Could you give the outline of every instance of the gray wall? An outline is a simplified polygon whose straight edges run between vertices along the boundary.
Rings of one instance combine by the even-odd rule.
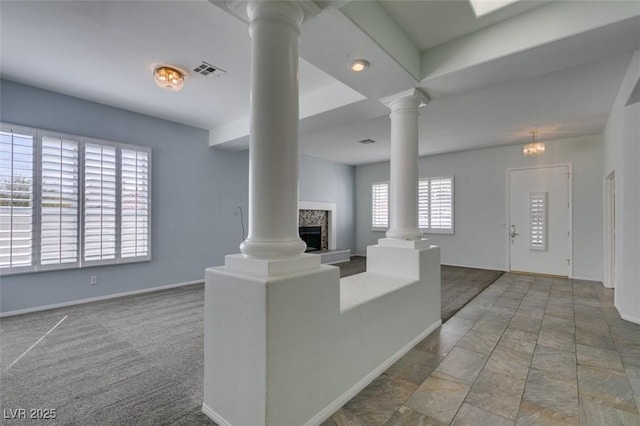
[[[442,263],[447,264],[501,270],[507,270],[507,251],[505,235],[506,207],[506,172],[508,168],[544,164],[573,163],[573,217],[574,277],[602,281],[602,160],[603,147],[601,135],[547,142],[544,157],[523,157],[521,145],[456,153],[420,158],[420,177],[455,176],[455,235],[428,234],[427,238],[434,244],[441,246]],[[384,237],[384,232],[371,232],[371,183],[389,180],[389,162],[360,166],[356,167],[356,253],[364,254],[368,245],[376,244],[378,239]]]
[[[615,171],[615,215],[616,230],[615,251],[615,305],[624,319],[640,324],[640,219],[640,171],[638,166],[640,162],[640,105],[632,96],[633,90],[640,82],[640,49],[634,55],[624,78],[604,131],[605,157],[605,165],[601,175],[601,180]]]
[[[224,255],[237,252],[243,238],[238,206],[243,207],[246,230],[248,195],[248,152],[230,152],[209,147],[207,131],[0,79],[0,121],[84,136],[151,147],[153,151],[152,202],[152,262],[6,276],[0,280],[0,312],[8,312],[204,279],[204,268],[224,264]],[[354,168],[308,157],[301,157],[300,198],[304,200],[333,202],[338,205],[338,246],[346,248],[354,248],[353,204]],[[98,275],[98,285],[89,285],[89,276]]]
[[[302,155],[300,159],[300,178],[299,187],[300,195],[299,199],[304,201],[336,203],[336,248],[355,250],[355,202],[354,198],[355,182],[355,167],[332,162]]]

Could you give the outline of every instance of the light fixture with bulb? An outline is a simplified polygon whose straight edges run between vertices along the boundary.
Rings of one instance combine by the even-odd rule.
[[[545,151],[545,144],[542,142],[535,142],[535,135],[538,131],[531,131],[532,137],[532,142],[525,145],[524,144],[523,153],[526,156],[530,156],[543,154]]]
[[[154,70],[154,79],[157,85],[162,88],[174,91],[180,91],[184,85],[185,79],[185,74],[181,71],[175,68],[168,66],[160,66]]]
[[[359,72],[363,71],[369,67],[369,62],[363,59],[355,59],[350,65],[350,69],[355,72]]]

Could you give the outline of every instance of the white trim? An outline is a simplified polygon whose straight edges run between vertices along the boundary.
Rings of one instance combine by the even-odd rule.
[[[603,263],[603,285],[607,288],[615,288],[615,251],[614,242],[615,206],[613,205],[615,198],[615,170],[604,177],[604,188],[603,192],[604,198],[603,218],[604,242],[603,252],[604,256]]]
[[[493,267],[489,267],[476,265],[470,265],[451,263],[441,263],[441,266],[464,267],[462,268],[480,269],[489,270],[493,271],[508,272],[507,270],[503,269],[497,269]]]
[[[568,196],[569,210],[568,225],[570,234],[569,245],[569,249],[570,267],[568,273],[568,278],[573,278],[574,268],[573,243],[574,234],[573,229],[573,170],[572,163],[559,163],[555,164],[513,167],[506,170],[506,212],[505,216],[506,220],[505,225],[506,257],[505,270],[510,272],[510,254],[511,250],[509,233],[510,213],[510,173],[513,171],[523,170],[542,169],[561,167],[567,167],[569,175],[568,184]]]
[[[419,107],[424,106],[430,102],[430,98],[422,89],[418,88],[413,88],[379,99],[379,101],[387,107],[390,108],[392,103],[398,100],[409,97],[415,97],[419,103]]]
[[[640,318],[638,317],[627,315],[620,313],[621,318],[624,320],[635,323],[640,325]]]
[[[426,329],[373,370],[364,377],[353,386],[319,412],[304,424],[306,426],[314,426],[319,425],[337,411],[341,407],[356,395],[398,360],[425,338],[442,325],[442,321],[438,320]]]
[[[88,303],[123,297],[135,295],[168,289],[203,283],[203,280],[197,280],[195,281],[191,281],[166,285],[162,286],[143,289],[95,297],[48,305],[44,305],[36,307],[0,313],[0,318],[24,314],[41,311],[65,307]]]
[[[582,277],[573,275],[570,279],[586,281],[591,281],[599,283],[602,283],[602,281],[600,278],[586,277]],[[604,284],[603,285],[604,287]]]
[[[225,419],[204,403],[202,404],[202,408],[201,410],[203,414],[212,420],[217,424],[220,426],[232,426],[232,424]]]
[[[336,204],[334,203],[321,202],[303,201],[298,201],[298,210],[314,210],[327,211],[329,212],[328,225],[328,249],[336,249],[336,231],[337,227],[336,220]]]

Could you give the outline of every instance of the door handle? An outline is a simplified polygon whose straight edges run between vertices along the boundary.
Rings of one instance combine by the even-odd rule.
[[[516,233],[516,229],[515,225],[511,225],[510,228],[510,238],[514,238],[518,235],[520,234]]]

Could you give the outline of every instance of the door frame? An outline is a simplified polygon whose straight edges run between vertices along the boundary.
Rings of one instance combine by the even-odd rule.
[[[550,164],[528,166],[524,166],[509,168],[506,171],[506,222],[504,228],[504,237],[506,245],[506,271],[510,271],[511,257],[511,250],[509,234],[510,214],[510,191],[511,189],[510,174],[513,171],[551,168],[560,167],[567,167],[569,175],[568,180],[568,193],[569,213],[568,223],[570,236],[569,241],[569,253],[570,265],[568,278],[572,279],[574,275],[573,236],[573,176],[572,163],[556,163]]]
[[[604,178],[604,246],[603,285],[608,288],[615,288],[615,199],[615,171],[613,171]]]

